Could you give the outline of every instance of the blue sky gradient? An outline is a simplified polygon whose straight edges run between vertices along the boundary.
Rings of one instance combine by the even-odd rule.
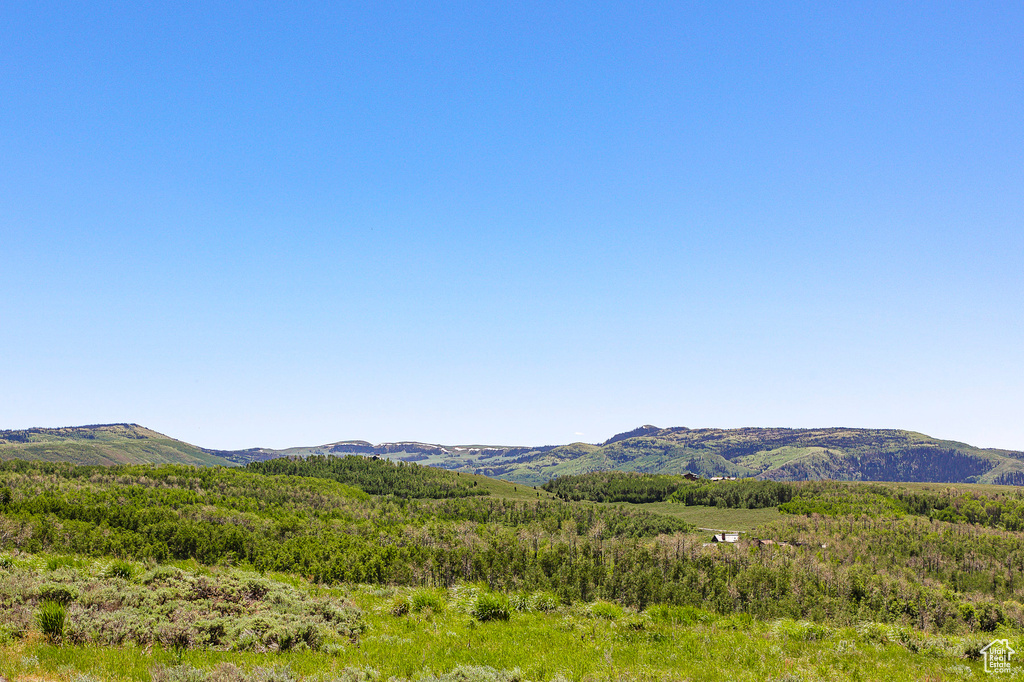
[[[637,425],[904,427],[984,446],[1024,449],[1024,6],[1019,3],[735,3],[723,8],[706,3],[379,3],[58,3],[0,4],[0,429],[131,420],[209,448],[306,445],[346,438],[522,444],[598,441]]]

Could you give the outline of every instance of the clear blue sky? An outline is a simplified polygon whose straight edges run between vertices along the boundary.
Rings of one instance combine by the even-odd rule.
[[[637,425],[904,427],[980,445],[1024,449],[1024,3],[1001,3],[601,3],[85,3],[0,3],[0,429],[130,420],[207,447],[291,446],[352,438],[529,444],[598,441]]]

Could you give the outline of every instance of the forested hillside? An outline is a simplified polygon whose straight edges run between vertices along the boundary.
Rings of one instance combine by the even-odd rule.
[[[922,488],[900,483],[860,483],[833,481],[780,482],[754,479],[744,479],[733,481],[688,480],[683,477],[619,472],[602,473],[558,477],[542,487],[563,500],[641,504],[666,501],[686,506],[702,506],[735,509],[756,509],[774,507],[787,514],[834,516],[861,514],[920,516],[935,520],[999,528],[1010,531],[1024,531],[1024,488],[997,486],[931,486]]]
[[[488,491],[476,485],[475,481],[461,479],[458,474],[420,465],[352,455],[341,457],[333,456],[313,455],[306,458],[281,458],[247,464],[247,470],[270,475],[288,475],[324,478],[355,486],[369,493],[377,495],[392,495],[404,498],[453,498],[489,495]]]
[[[223,468],[123,466],[107,468],[15,461],[0,463],[0,537],[24,551],[68,552],[162,561],[193,558],[204,563],[243,562],[259,570],[293,571],[323,581],[450,584],[455,580],[481,581],[510,590],[526,585],[590,594],[599,584],[568,577],[599,561],[577,537],[616,538],[623,548],[636,547],[639,538],[686,530],[687,523],[633,509],[604,509],[543,500],[529,503],[475,496],[438,501],[371,496],[358,488],[315,476],[280,476]],[[622,567],[615,573],[614,584],[628,577]]]
[[[564,476],[553,479],[544,485],[543,489],[565,500],[589,500],[599,502],[624,502],[638,504],[668,500],[686,505],[753,509],[777,506],[790,500],[800,492],[796,485],[755,479],[742,479],[734,481],[689,480],[681,476],[642,474],[631,472],[603,472],[574,476]]]
[[[569,600],[603,598],[641,607],[656,602],[699,605],[716,600],[722,610],[811,617],[820,606],[852,618],[846,585],[824,594],[809,584],[794,592],[790,583],[805,571],[837,570],[829,558],[837,551],[846,556],[850,540],[838,541],[839,528],[889,528],[892,533],[917,533],[928,523],[937,553],[919,576],[944,583],[954,580],[977,599],[1009,599],[1024,583],[1024,544],[1007,530],[1023,527],[1024,504],[1019,494],[931,493],[849,484],[783,484],[753,481],[695,485],[690,500],[683,488],[672,493],[680,502],[742,507],[792,497],[779,507],[793,518],[771,532],[779,539],[819,545],[836,542],[832,552],[805,552],[768,566],[754,556],[738,555],[728,569],[700,546],[704,539],[684,535],[689,526],[670,517],[645,512],[634,506],[541,501],[521,502],[479,496],[431,500],[375,496],[328,478],[267,474],[224,468],[124,466],[106,468],[11,461],[0,465],[0,536],[8,548],[164,561],[193,558],[208,565],[226,561],[311,576],[318,581],[450,585],[458,581],[483,581],[495,589],[549,589]],[[909,578],[898,567],[915,556],[907,546],[893,540],[884,553],[870,552],[876,576],[890,590]],[[779,571],[780,593],[744,592],[742,585],[764,570]],[[982,527],[993,536],[971,550],[978,559],[965,574],[957,558],[957,543],[983,536]],[[924,598],[947,604],[949,596],[913,579],[908,587]],[[841,519],[838,526],[802,523],[800,517]]]

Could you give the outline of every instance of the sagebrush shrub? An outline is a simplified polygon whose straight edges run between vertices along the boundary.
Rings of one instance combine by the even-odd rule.
[[[362,611],[358,608],[350,604],[337,602],[329,600],[318,600],[309,607],[308,612],[312,617],[320,617],[326,622],[330,623],[345,624],[351,628],[354,624],[358,624],[362,616]]]
[[[152,678],[153,682],[207,682],[211,676],[201,669],[192,666],[188,664],[183,664],[171,667],[159,667],[152,672]],[[244,679],[239,676],[238,680]]]
[[[265,637],[265,643],[269,645],[276,643],[280,651],[287,651],[292,649],[299,640],[297,633],[293,630],[289,628],[278,628],[267,633]]]
[[[227,635],[226,621],[223,619],[213,619],[205,621],[200,621],[196,623],[196,629],[207,644],[214,646],[220,645]]]
[[[249,598],[255,600],[262,600],[270,591],[270,586],[263,580],[253,578],[246,583],[245,590]]]
[[[5,645],[22,638],[27,633],[17,625],[5,624],[0,625],[0,645]]]
[[[285,651],[305,647],[311,650],[319,650],[323,642],[323,636],[319,628],[313,624],[280,626],[267,632],[264,636],[264,643],[269,647],[276,644],[280,651]]]
[[[250,630],[242,630],[236,636],[231,645],[231,651],[266,651],[258,634]]]
[[[73,588],[65,585],[49,583],[40,587],[39,594],[40,601],[50,601],[59,603],[65,605],[77,599],[79,593]]]
[[[288,665],[283,666],[263,667],[255,667],[247,680],[254,682],[296,682],[296,678]]]
[[[518,668],[511,670],[500,670],[487,666],[460,665],[456,667],[451,671],[438,677],[433,676],[422,678],[420,682],[527,682]]]
[[[90,636],[89,630],[85,624],[74,619],[70,619],[66,625],[64,635],[64,640],[70,644],[78,646],[88,643]]]
[[[329,682],[378,682],[380,679],[380,674],[376,669],[368,667],[346,667],[335,672],[330,679]],[[325,678],[322,682],[328,682]]]
[[[161,565],[154,568],[146,575],[141,580],[142,583],[147,585],[159,581],[166,581],[180,576],[184,572],[175,567],[166,565]]]
[[[982,650],[984,647],[984,643],[979,641],[967,642],[963,647],[963,657],[969,660],[975,661],[976,660],[980,660],[982,656]]]
[[[323,634],[318,626],[312,624],[308,624],[299,627],[298,635],[301,640],[306,646],[315,651],[321,649],[323,642]]]
[[[183,652],[195,644],[195,633],[189,625],[182,623],[167,623],[157,628],[156,637],[160,644],[166,649],[171,649],[178,653]]]

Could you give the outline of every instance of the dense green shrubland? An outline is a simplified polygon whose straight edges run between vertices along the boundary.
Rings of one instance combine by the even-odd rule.
[[[246,670],[230,663],[224,663],[206,671],[187,664],[159,668],[154,671],[153,682],[297,682],[301,680],[314,680],[318,682],[385,682],[380,672],[371,667],[352,667],[344,668],[331,675],[300,676],[293,672],[290,667],[282,665],[270,666],[257,666],[251,670]],[[461,665],[446,673],[418,677],[417,682],[528,682],[520,670],[500,670],[487,666]],[[393,677],[388,681],[406,682]]]
[[[788,513],[755,533],[776,543],[714,546],[683,523],[623,504],[529,501],[472,496],[422,500],[373,495],[330,478],[170,466],[81,467],[42,463],[0,463],[0,640],[72,656],[101,645],[170,652],[139,663],[161,680],[311,680],[325,670],[323,680],[421,679],[585,679],[598,674],[614,680],[621,664],[643,679],[668,679],[709,651],[742,651],[738,664],[772,678],[789,671],[775,665],[775,650],[818,670],[822,660],[880,666],[879,651],[892,651],[891,670],[917,670],[928,661],[948,672],[997,633],[1024,626],[1024,536],[1015,531],[1021,500],[1016,490],[923,490],[894,486],[821,482],[790,484],[756,481],[686,483],[672,491],[686,503],[700,501],[734,509],[775,503]],[[550,661],[524,659],[524,646],[575,652]],[[32,674],[20,653],[0,674]],[[297,668],[270,666],[257,652],[271,652]],[[64,626],[44,625],[43,614],[63,609]],[[632,651],[630,662],[620,662],[610,651]],[[417,646],[445,663],[432,667]],[[898,662],[899,655],[915,657],[916,666]],[[654,659],[660,667],[655,675],[643,667]],[[56,647],[33,634],[48,631]],[[351,583],[372,583],[373,587],[331,587]],[[688,676],[704,674],[696,663]]]
[[[314,596],[277,581],[269,580],[255,573],[226,568],[190,570],[165,565],[131,571],[140,575],[136,581],[118,575],[102,562],[90,562],[79,568],[63,567],[50,571],[39,561],[15,561],[0,573],[0,629],[7,637],[21,636],[35,623],[47,638],[71,644],[152,646],[157,643],[167,649],[210,648],[241,651],[283,651],[300,647],[316,650],[326,643],[355,641],[364,628],[360,610],[343,600]]]
[[[751,479],[742,479],[735,481],[703,481],[687,482],[678,488],[668,499],[672,501],[687,505],[709,506],[731,508],[755,509],[773,507],[789,501],[797,491],[789,484]]]
[[[0,516],[0,546],[31,552],[51,552],[162,561],[193,558],[205,564],[238,563],[257,569],[296,573],[329,583],[350,582],[447,585],[460,581],[482,581],[504,590],[560,587],[570,598],[588,597],[595,589],[626,590],[625,564],[608,579],[602,557],[611,546],[621,553],[642,545],[638,539],[687,530],[685,522],[636,510],[587,507],[556,501],[519,502],[478,497],[422,501],[375,497],[325,478],[263,475],[243,470],[137,466],[106,468],[23,462],[0,463],[0,483],[13,491]]]
[[[820,514],[834,516],[853,514],[880,516],[916,515],[942,521],[984,526],[1012,531],[1024,530],[1024,491],[1017,487],[991,488],[980,490],[951,486],[936,490],[921,490],[893,484],[888,485],[826,481],[785,484],[793,487],[794,494],[791,500],[778,506],[781,512],[800,515]]]
[[[668,498],[686,480],[681,476],[644,474],[629,472],[606,471],[577,475],[559,476],[542,485],[543,489],[556,495],[561,499],[573,501],[588,500],[600,502],[611,502],[644,503],[662,501]]]
[[[284,458],[248,463],[247,469],[261,474],[301,476],[329,479],[353,486],[375,495],[392,495],[403,498],[429,498],[434,499],[485,496],[489,493],[451,472],[418,464],[352,455],[339,457],[331,455],[315,455],[305,458]]]
[[[471,615],[487,589],[467,584],[444,590],[357,587],[329,591],[296,580],[295,586],[270,584],[263,602],[282,589],[304,604],[329,598],[357,609],[364,627],[356,642],[343,637],[327,640],[317,651],[301,645],[285,650],[227,651],[224,645],[166,649],[157,642],[145,647],[54,646],[32,638],[0,648],[0,674],[10,679],[58,679],[85,682],[136,680],[160,682],[401,682],[413,679],[422,682],[552,682],[612,680],[754,680],[771,679],[886,680],[951,679],[982,675],[978,652],[992,636],[929,634],[904,625],[861,622],[849,627],[784,618],[761,622],[742,614],[719,615],[696,607],[656,606],[640,611],[601,601],[534,609],[512,597],[507,619],[480,620]],[[210,572],[197,565],[183,572],[225,586],[244,575],[224,568]],[[427,591],[436,605],[393,615],[388,605],[397,600],[411,605]],[[93,579],[106,580],[100,563],[85,571]],[[1001,630],[998,636],[1014,637],[1017,632]]]
[[[599,472],[586,474],[556,477],[541,487],[565,500],[580,501],[644,503],[668,500],[688,505],[710,506],[751,509],[773,507],[791,500],[797,489],[791,484],[751,479],[732,481],[688,480],[681,476],[646,474],[630,472]]]
[[[850,514],[891,515],[918,515],[943,521],[980,525],[1013,531],[1024,530],[1024,490],[1013,487],[987,491],[971,490],[952,486],[939,490],[922,490],[892,485],[827,481],[781,482],[744,479],[733,481],[687,480],[680,476],[641,474],[629,472],[601,472],[574,476],[562,476],[551,480],[542,487],[564,500],[581,501],[644,503],[668,500],[688,505],[754,509],[777,506],[784,513],[799,515],[818,514],[837,517]]]
[[[356,582],[447,587],[464,582],[482,582],[498,593],[548,591],[565,603],[602,599],[640,608],[657,603],[705,608],[721,614],[744,613],[759,618],[805,618],[842,624],[868,620],[902,622],[933,630],[987,630],[1002,622],[1023,623],[1019,605],[1024,578],[1024,543],[1018,534],[966,524],[929,520],[900,511],[912,503],[887,493],[883,486],[864,486],[858,499],[836,484],[801,484],[800,493],[813,490],[833,514],[852,510],[856,516],[792,516],[759,532],[764,536],[801,545],[788,548],[705,547],[706,537],[686,534],[688,526],[673,519],[619,507],[544,501],[522,502],[477,497],[422,501],[375,497],[335,481],[313,477],[269,476],[241,470],[135,466],[109,469],[11,461],[0,466],[0,483],[12,492],[0,518],[0,540],[8,550],[160,561],[193,558],[204,564],[239,564],[255,570],[296,573],[327,584]],[[752,481],[694,486],[694,490],[748,491],[750,495],[725,493],[724,504],[746,504],[778,483]],[[133,568],[111,564],[108,578],[130,580]],[[917,509],[934,509],[931,501]],[[876,507],[860,504],[875,499]]]

